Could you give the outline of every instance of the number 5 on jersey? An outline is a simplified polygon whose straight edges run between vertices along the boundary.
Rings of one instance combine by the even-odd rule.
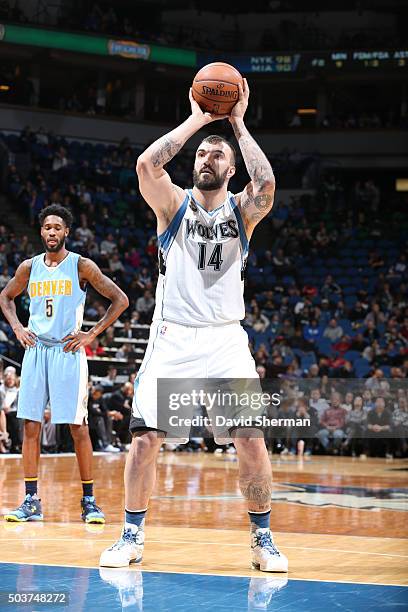
[[[222,255],[222,244],[216,244],[207,263],[207,266],[212,266],[215,271],[219,271],[221,267],[223,261],[221,257]],[[207,243],[198,243],[199,250],[198,265],[198,269],[204,270],[206,266],[206,257]]]
[[[51,318],[53,315],[53,298],[46,298],[45,303],[45,311],[46,317]]]

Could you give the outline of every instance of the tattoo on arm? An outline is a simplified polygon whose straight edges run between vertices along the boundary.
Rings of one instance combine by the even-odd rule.
[[[121,289],[108,277],[104,275],[96,264],[92,260],[80,257],[78,267],[81,280],[88,282],[100,294],[111,301],[110,305],[102,319],[92,328],[92,332],[96,335],[100,334],[104,330],[113,323],[128,306],[129,302],[127,297]]]
[[[175,141],[167,136],[164,136],[157,141],[155,150],[152,153],[151,157],[151,161],[154,167],[157,168],[164,166],[167,163],[177,154],[182,147],[183,143]]]
[[[266,156],[243,124],[239,124],[233,123],[233,129],[242,153],[248,173],[251,179],[251,183],[246,187],[241,196],[241,207],[246,217],[246,221],[250,224],[255,224],[263,218],[271,210],[273,203],[273,196],[275,180],[272,168]]]

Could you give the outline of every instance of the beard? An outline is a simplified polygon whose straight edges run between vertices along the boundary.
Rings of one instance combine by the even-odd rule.
[[[193,173],[193,183],[196,188],[202,191],[207,191],[218,190],[224,185],[228,169],[224,173],[219,175],[213,174],[209,174],[204,177],[198,172],[194,168]]]
[[[50,253],[54,253],[58,252],[64,247],[65,243],[65,238],[62,239],[53,246],[51,248],[43,238],[41,238],[44,247],[46,251]]]

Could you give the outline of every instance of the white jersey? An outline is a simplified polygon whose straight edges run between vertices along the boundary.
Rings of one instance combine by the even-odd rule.
[[[244,319],[245,309],[243,296],[244,284],[243,280],[248,250],[248,241],[239,209],[230,191],[223,204],[213,211],[207,211],[194,199],[191,190],[186,190],[186,196],[168,228],[159,236],[159,262],[160,272],[156,292],[156,305],[153,318],[198,327],[224,324]]]

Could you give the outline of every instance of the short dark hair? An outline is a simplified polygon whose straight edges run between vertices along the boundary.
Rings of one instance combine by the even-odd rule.
[[[206,142],[210,144],[215,144],[224,143],[230,148],[232,155],[232,160],[233,164],[235,164],[236,158],[236,150],[234,146],[227,140],[223,137],[218,135],[209,135],[200,142]]]
[[[44,223],[47,216],[53,215],[60,217],[64,223],[67,228],[71,228],[73,221],[73,216],[69,209],[66,208],[59,204],[51,204],[41,210],[38,216],[39,222],[42,227]]]

